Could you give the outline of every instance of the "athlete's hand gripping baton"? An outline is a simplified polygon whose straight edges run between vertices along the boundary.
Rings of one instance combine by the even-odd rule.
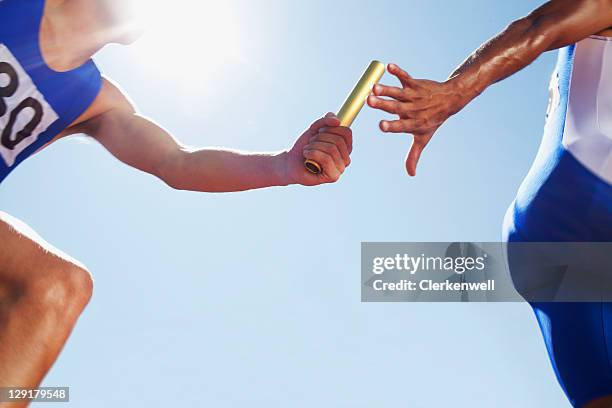
[[[378,61],[372,61],[342,106],[337,115],[341,122],[340,126],[350,127],[354,121],[364,105],[375,84],[379,82],[385,71],[385,65]],[[320,174],[322,170],[321,166],[316,162],[312,160],[305,160],[304,165],[307,170],[314,174]]]

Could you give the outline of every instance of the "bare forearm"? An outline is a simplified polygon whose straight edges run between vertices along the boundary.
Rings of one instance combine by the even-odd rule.
[[[149,119],[130,112],[111,112],[102,120],[90,123],[90,128],[85,130],[92,135],[120,160],[130,166],[158,177],[171,187],[182,190],[206,192],[229,192],[283,185],[287,184],[283,163],[284,155],[277,153],[247,153],[225,149],[191,149],[182,145],[164,129]]]
[[[484,44],[471,55],[450,75],[449,82],[465,94],[465,104],[484,91],[487,87],[516,73],[530,64],[544,52],[571,44],[612,25],[612,0],[554,0],[548,2],[528,16],[512,23],[501,33]]]
[[[524,19],[513,23],[504,31],[481,46],[464,61],[450,76],[449,80],[459,86],[465,95],[470,100],[479,95],[489,86],[506,78],[521,70],[530,64],[538,57],[547,50],[548,42],[535,24],[530,19]]]
[[[283,163],[286,153],[246,153],[232,150],[212,149],[201,149],[197,150],[181,149],[167,164],[160,168],[158,176],[172,187],[181,190],[204,192],[234,192],[276,186],[283,186],[289,184]]]

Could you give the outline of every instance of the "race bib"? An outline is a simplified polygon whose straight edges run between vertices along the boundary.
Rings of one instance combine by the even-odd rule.
[[[47,130],[52,123],[60,118],[38,90],[29,76],[18,61],[4,44],[0,44],[0,155],[8,167],[12,167],[15,163],[16,159],[24,150],[37,141],[39,135]]]

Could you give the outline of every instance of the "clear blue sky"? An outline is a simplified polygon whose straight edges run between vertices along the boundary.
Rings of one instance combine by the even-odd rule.
[[[441,129],[422,159],[418,179],[407,178],[402,164],[410,142],[409,136],[382,135],[376,126],[382,115],[365,109],[354,126],[355,148],[352,166],[339,184],[310,189],[297,187],[224,195],[173,192],[158,181],[118,163],[96,143],[65,139],[23,165],[0,187],[1,208],[27,222],[52,243],[87,264],[96,277],[95,295],[60,359],[46,380],[47,385],[71,385],[72,406],[93,408],[116,406],[147,407],[177,406],[244,407],[563,407],[568,406],[551,370],[535,320],[526,304],[360,304],[359,250],[361,241],[494,241],[500,238],[502,217],[538,148],[547,100],[547,83],[556,55],[547,54],[522,73],[493,88]],[[233,11],[231,33],[213,29],[208,38],[183,38],[182,55],[163,43],[154,51],[143,52],[145,39],[131,47],[109,47],[96,58],[102,70],[125,88],[145,115],[152,116],[187,144],[270,150],[285,148],[315,117],[336,110],[365,66],[372,59],[399,63],[415,76],[442,80],[477,45],[537,5],[539,1],[320,1],[242,0],[227,2]],[[240,47],[239,58],[219,51],[217,39],[231,34]]]

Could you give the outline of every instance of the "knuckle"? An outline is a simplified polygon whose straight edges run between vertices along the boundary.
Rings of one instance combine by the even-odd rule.
[[[344,155],[348,155],[349,151],[349,147],[346,141],[342,140],[338,145],[342,154]]]
[[[321,160],[322,164],[323,164],[327,167],[333,166],[333,162],[332,158],[328,155],[324,155]]]

